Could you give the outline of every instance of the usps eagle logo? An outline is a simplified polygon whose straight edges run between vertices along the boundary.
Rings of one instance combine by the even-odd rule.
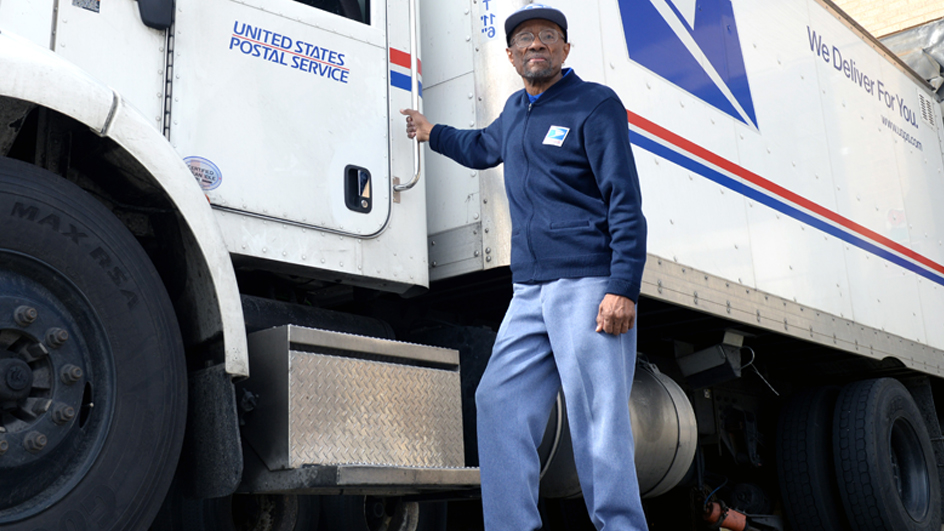
[[[757,129],[757,122],[731,0],[619,0],[619,7],[630,58],[648,69],[737,120]]]
[[[566,127],[552,125],[549,129],[547,134],[543,142],[546,145],[552,145],[557,147],[561,147],[568,134],[570,129]]]

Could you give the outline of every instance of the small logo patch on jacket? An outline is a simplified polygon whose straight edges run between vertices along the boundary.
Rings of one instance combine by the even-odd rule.
[[[543,142],[546,145],[552,145],[560,148],[568,135],[570,129],[566,127],[556,126],[552,125],[549,130]]]

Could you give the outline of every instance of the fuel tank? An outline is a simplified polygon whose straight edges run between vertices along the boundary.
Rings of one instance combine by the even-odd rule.
[[[675,381],[659,372],[656,367],[646,363],[639,363],[636,369],[629,403],[635,447],[635,460],[640,491],[643,498],[655,497],[669,491],[681,481],[691,467],[697,444],[697,427],[694,411],[688,398]],[[574,461],[569,425],[566,416],[565,398],[560,394],[551,413],[546,433],[539,451],[542,463],[540,492],[542,497],[563,498],[581,496],[581,490]]]

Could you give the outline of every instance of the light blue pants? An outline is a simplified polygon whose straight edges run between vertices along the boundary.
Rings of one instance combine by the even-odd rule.
[[[579,478],[587,508],[598,531],[641,531],[648,530],[640,500],[628,403],[635,365],[636,328],[619,336],[595,332],[597,311],[605,293],[607,278],[564,279],[540,284],[516,284],[512,301],[501,326],[490,359],[476,393],[477,425],[485,531],[531,531],[542,527],[538,509],[540,464],[537,449],[541,442],[556,395],[563,386]]]

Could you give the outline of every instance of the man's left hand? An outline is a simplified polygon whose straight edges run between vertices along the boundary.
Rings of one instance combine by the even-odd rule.
[[[411,139],[416,138],[421,142],[425,142],[429,141],[430,135],[434,124],[430,123],[426,117],[418,111],[410,109],[401,109],[400,114],[407,116],[406,120],[407,128],[406,126],[407,136]]]
[[[601,302],[596,320],[597,324],[596,332],[604,332],[615,335],[619,335],[626,332],[634,326],[636,313],[635,308],[635,303],[630,299],[626,297],[612,294],[606,294]]]

